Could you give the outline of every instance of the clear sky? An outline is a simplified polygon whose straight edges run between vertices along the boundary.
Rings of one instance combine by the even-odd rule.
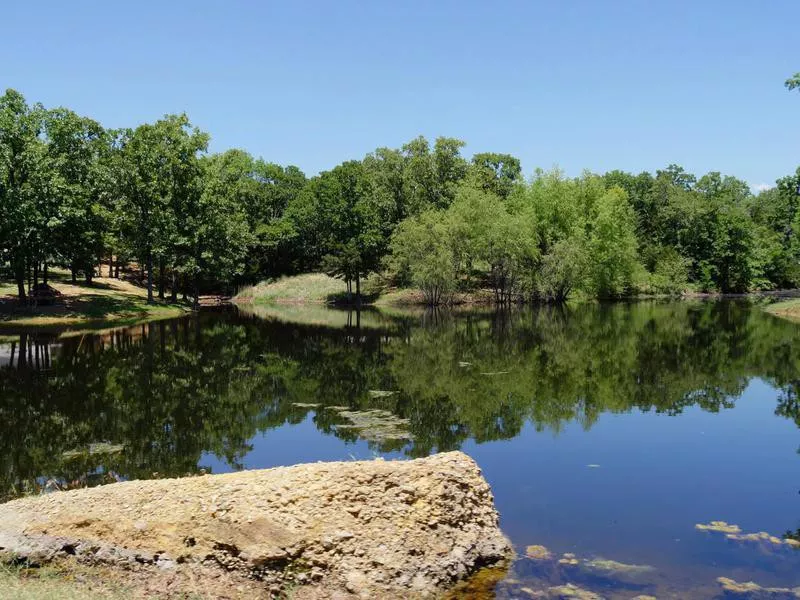
[[[47,106],[65,105],[110,127],[129,126],[184,110],[195,124],[212,135],[212,151],[241,147],[272,162],[297,165],[310,175],[383,146],[397,147],[417,135],[458,137],[468,142],[465,154],[481,151],[509,152],[521,158],[525,171],[557,165],[574,175],[584,168],[599,172],[615,168],[652,171],[674,161],[699,174],[713,169],[738,176],[757,186],[794,171],[800,163],[800,94],[784,90],[783,81],[800,67],[800,0],[585,1],[569,0],[502,2],[459,0],[220,1],[46,1],[5,3],[0,38],[0,87],[12,87]]]

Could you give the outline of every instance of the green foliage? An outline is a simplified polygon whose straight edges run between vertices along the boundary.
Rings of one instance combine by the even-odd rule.
[[[549,252],[542,257],[541,265],[534,291],[543,299],[547,301],[562,302],[566,301],[574,290],[579,289],[583,286],[589,266],[589,261],[585,245],[580,237],[574,236],[559,240],[549,248]]]
[[[392,239],[392,260],[395,271],[401,273],[408,273],[411,283],[423,291],[427,304],[434,305],[447,302],[455,288],[457,276],[457,265],[450,238],[451,234],[446,222],[438,212],[431,210],[402,222],[396,230]]]
[[[491,288],[498,303],[525,300],[564,301],[574,294],[590,297],[618,297],[640,291],[677,294],[689,288],[725,292],[800,286],[800,171],[778,181],[776,186],[754,196],[745,182],[713,171],[699,178],[674,163],[652,174],[617,171],[568,177],[558,171],[538,171],[525,183],[518,158],[504,153],[478,152],[469,161],[461,155],[464,141],[441,136],[431,143],[421,135],[396,149],[380,147],[362,159],[345,162],[308,180],[299,169],[266,162],[238,149],[207,155],[209,136],[193,127],[185,115],[171,115],[131,130],[105,131],[98,123],[62,108],[47,110],[39,105],[29,106],[20,94],[10,89],[0,99],[0,265],[14,275],[20,299],[49,265],[65,266],[91,280],[101,260],[135,261],[145,275],[150,299],[157,277],[160,297],[168,283],[174,299],[179,289],[196,297],[202,288],[227,288],[287,274],[322,270],[343,280],[359,301],[361,280],[389,265],[393,279],[415,281],[427,291],[428,301],[442,302],[456,289]],[[435,249],[426,257],[417,252],[427,244]]]
[[[467,172],[467,162],[460,156],[460,149],[466,144],[462,141],[452,138],[441,137],[436,140],[432,152],[428,141],[421,136],[404,145],[402,151],[405,162],[403,187],[405,196],[406,214],[413,215],[431,208],[447,208],[455,197],[456,188]]]
[[[600,297],[610,297],[622,295],[630,289],[637,262],[636,240],[634,230],[633,212],[628,202],[626,192],[615,186],[599,197],[595,206],[595,212],[587,233],[587,247],[591,261],[588,275],[589,281],[588,288],[592,295]]]
[[[317,245],[312,251],[322,258],[322,266],[327,274],[343,279],[350,287],[351,281],[356,283],[356,300],[360,302],[360,281],[369,274],[377,270],[389,241],[382,227],[393,208],[385,196],[373,194],[373,184],[363,164],[358,161],[349,161],[317,177],[313,182],[312,192],[300,197],[308,204],[304,214],[311,218],[312,243]]]
[[[687,290],[688,280],[688,271],[689,261],[673,247],[658,247],[653,258],[654,267],[649,277],[649,291],[660,294],[679,295]]]
[[[508,154],[488,153],[478,153],[473,156],[469,173],[474,185],[503,199],[508,198],[521,179],[522,170],[520,160]]]

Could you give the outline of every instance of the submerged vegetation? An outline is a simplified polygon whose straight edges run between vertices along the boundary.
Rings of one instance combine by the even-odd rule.
[[[65,108],[48,109],[9,89],[0,99],[0,267],[23,303],[47,286],[53,266],[64,267],[90,284],[103,261],[115,277],[127,270],[147,291],[147,299],[198,295],[204,290],[227,291],[288,275],[318,270],[343,281],[339,297],[361,303],[364,279],[378,272],[391,288],[413,287],[432,305],[448,303],[455,295],[490,288],[494,302],[563,301],[573,296],[604,298],[643,294],[677,294],[685,291],[732,292],[796,287],[800,282],[800,170],[778,180],[775,186],[753,195],[747,182],[715,171],[698,177],[673,164],[652,174],[615,171],[569,177],[557,170],[536,172],[525,180],[519,159],[505,153],[479,152],[468,158],[461,155],[465,142],[454,138],[415,138],[399,148],[381,148],[308,179],[297,167],[266,162],[238,149],[208,154],[209,136],[192,125],[186,115],[168,115],[154,123],[112,131]],[[305,297],[316,300],[335,292],[312,288]]]

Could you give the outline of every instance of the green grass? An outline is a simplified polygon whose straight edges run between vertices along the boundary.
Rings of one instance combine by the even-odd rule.
[[[98,278],[91,285],[83,283],[72,283],[64,277],[56,277],[49,283],[63,295],[51,306],[20,306],[16,299],[16,285],[0,281],[0,332],[4,328],[63,326],[101,328],[105,326],[134,324],[143,321],[175,317],[187,311],[185,306],[165,303],[147,304],[145,290],[125,281],[107,278]]]

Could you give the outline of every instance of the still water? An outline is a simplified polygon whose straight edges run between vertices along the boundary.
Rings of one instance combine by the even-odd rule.
[[[800,326],[773,317],[744,301],[717,302],[649,302],[474,313],[439,312],[392,315],[289,308],[247,313],[230,310],[95,334],[0,333],[0,500],[42,489],[68,488],[117,480],[271,467],[309,461],[415,457],[461,448],[478,462],[494,491],[503,527],[523,557],[529,545],[544,545],[554,556],[549,563],[520,558],[494,590],[498,598],[518,597],[569,582],[609,598],[632,598],[642,593],[664,598],[723,598],[718,576],[783,588],[800,585],[800,551],[780,539],[800,536]],[[743,534],[766,532],[778,540],[729,540],[724,533],[698,531],[694,525],[719,520],[739,526]],[[590,568],[592,559],[616,561],[649,569],[613,567]]]

